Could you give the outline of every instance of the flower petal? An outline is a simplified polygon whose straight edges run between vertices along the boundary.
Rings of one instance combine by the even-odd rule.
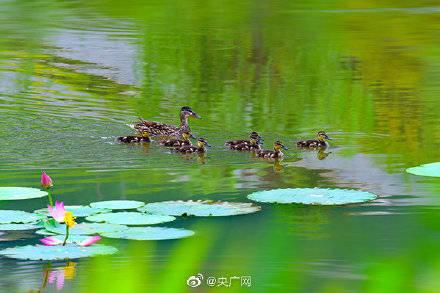
[[[99,236],[93,236],[91,237],[86,239],[80,242],[78,242],[78,245],[81,246],[88,246],[100,240],[102,238]]]
[[[43,239],[40,239],[41,242],[47,246],[51,246],[58,245],[63,243],[64,242],[56,238],[51,237],[47,237]]]

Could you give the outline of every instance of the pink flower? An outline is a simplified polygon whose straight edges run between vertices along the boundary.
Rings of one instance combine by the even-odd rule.
[[[54,208],[49,205],[46,206],[48,206],[49,214],[58,222],[63,222],[65,218],[65,213],[66,211],[64,207],[64,203],[63,202],[59,203],[56,200],[55,205],[55,207]]]
[[[43,173],[41,179],[41,184],[43,188],[49,188],[53,186],[53,183],[50,177],[44,172]]]
[[[91,245],[96,242],[100,240],[102,238],[99,236],[93,236],[91,237],[86,239],[80,242],[78,242],[76,243],[80,246],[87,246]]]
[[[43,239],[40,239],[41,242],[47,246],[52,246],[56,245],[63,244],[63,241],[60,240],[56,238],[52,237],[47,237]]]

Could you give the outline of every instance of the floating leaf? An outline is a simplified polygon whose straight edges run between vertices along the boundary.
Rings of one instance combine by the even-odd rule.
[[[71,259],[87,257],[98,255],[115,254],[118,250],[111,246],[97,244],[85,247],[81,247],[75,244],[66,244],[65,246],[59,245],[54,246],[36,245],[30,245],[5,249],[0,251],[0,255],[4,255],[4,256],[17,259],[34,260],[62,260],[67,258]]]
[[[26,223],[28,224],[0,224],[0,229],[1,231],[24,230],[28,230],[39,229],[40,227],[33,224],[32,224]]]
[[[80,223],[69,229],[69,233],[72,235],[89,235],[98,234],[106,232],[115,232],[125,230],[129,227],[122,225],[117,224],[97,223]],[[66,234],[66,228],[65,224],[58,224],[54,227],[49,227],[51,226],[46,227],[46,231],[57,234]]]
[[[96,214],[109,212],[112,210],[108,209],[93,208],[89,206],[85,206],[78,205],[74,206],[65,206],[65,209],[70,212],[72,212],[75,217],[85,217]],[[42,214],[45,215],[49,215],[48,209],[46,208],[42,208],[44,209],[35,210],[34,213]]]
[[[328,205],[338,205],[356,203],[368,201],[377,198],[377,195],[368,192],[344,189],[330,189],[308,188],[297,188],[295,189],[278,189],[256,192],[248,195],[249,199],[261,202],[278,203],[298,203],[305,204]]]
[[[89,205],[94,208],[110,209],[114,210],[119,209],[133,209],[141,207],[145,205],[145,203],[140,201],[124,200],[110,200],[112,201],[108,201],[94,202]]]
[[[19,223],[28,223],[37,221],[42,219],[45,218],[44,216],[17,210],[0,210],[0,224]]]
[[[187,237],[194,235],[194,232],[190,230],[174,228],[158,227],[132,227],[128,229],[120,232],[102,233],[101,235],[105,237],[135,240],[158,240],[177,239]]]
[[[432,163],[421,165],[419,166],[406,169],[406,172],[416,175],[424,176],[439,177],[440,177],[440,162],[434,162],[436,163]]]
[[[135,212],[118,212],[116,213],[112,213],[100,214],[87,217],[86,220],[97,222],[104,222],[113,224],[134,225],[148,225],[174,221],[175,217],[170,216],[158,215],[152,215],[143,213]]]
[[[48,193],[39,189],[34,188],[22,187],[0,187],[0,200],[18,200],[36,198],[47,196]]]
[[[179,216],[228,216],[252,213],[260,210],[261,208],[250,203],[223,202],[201,201],[167,201],[163,202],[150,203],[143,207],[138,209],[138,211],[156,214]]]
[[[42,229],[35,231],[36,234],[41,235],[58,235],[60,234],[56,234],[45,229]]]

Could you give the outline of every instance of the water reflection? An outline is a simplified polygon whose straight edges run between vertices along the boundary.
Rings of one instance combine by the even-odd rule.
[[[37,290],[29,290],[28,293],[37,292],[41,292],[47,288],[51,285],[55,287],[57,291],[61,291],[64,287],[66,280],[71,280],[74,278],[76,269],[76,263],[71,261],[67,260],[64,267],[53,267],[51,262],[46,263],[42,267],[43,276],[42,277],[42,283],[41,287]]]

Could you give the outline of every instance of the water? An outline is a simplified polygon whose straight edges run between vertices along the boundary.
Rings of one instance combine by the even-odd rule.
[[[121,252],[113,257],[79,260],[73,264],[37,262],[0,259],[0,292],[20,292],[39,289],[51,271],[53,283],[47,285],[48,291],[55,291],[54,273],[65,274],[64,292],[118,292],[150,289],[162,292],[185,292],[187,278],[198,273],[214,277],[251,276],[254,291],[349,292],[431,291],[438,286],[440,185],[438,178],[419,177],[404,173],[405,168],[440,160],[439,46],[440,10],[432,1],[378,3],[357,1],[335,3],[317,0],[301,4],[288,1],[243,1],[239,2],[197,1],[156,1],[146,4],[142,1],[3,1],[0,5],[0,185],[37,187],[43,168],[54,180],[54,197],[72,205],[112,199],[129,199],[147,201],[205,199],[247,202],[246,194],[263,189],[303,187],[344,188],[362,189],[381,196],[371,203],[339,207],[313,207],[262,204],[263,210],[256,214],[225,218],[180,219],[166,226],[188,228],[197,232],[195,237],[183,240],[144,242],[105,239],[101,242],[117,247]],[[133,146],[114,143],[114,137],[132,133],[124,123],[136,121],[137,117],[177,124],[179,107],[189,105],[204,119],[189,119],[194,135],[205,137],[212,146],[206,158],[179,156],[155,145]],[[226,150],[222,143],[228,139],[246,137],[254,129],[265,138],[265,148],[279,138],[290,148],[280,165],[253,159],[249,155]],[[327,155],[295,149],[294,140],[314,137],[317,130],[325,130],[334,139]],[[0,202],[1,209],[22,209],[31,211],[45,205],[45,198],[15,202]],[[0,242],[0,248],[36,242],[38,238],[30,231],[0,236],[19,240]],[[226,290],[241,291],[238,280]]]

